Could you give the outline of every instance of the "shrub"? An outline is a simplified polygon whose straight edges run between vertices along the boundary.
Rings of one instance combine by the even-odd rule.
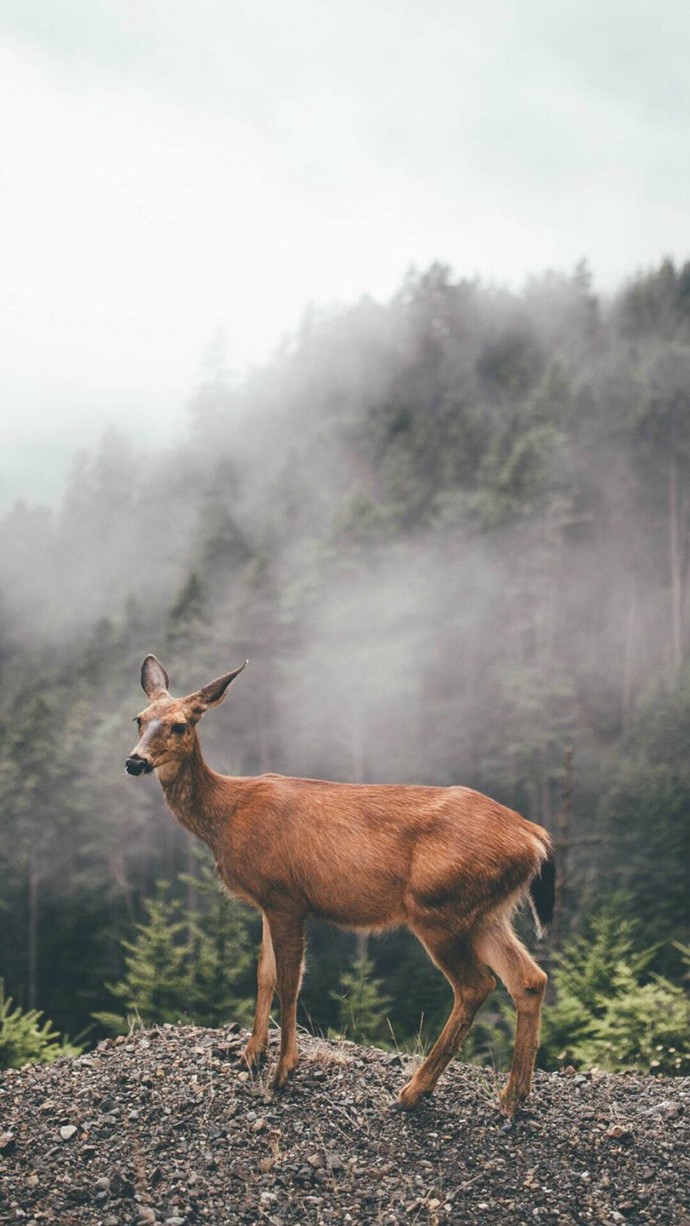
[[[13,999],[5,994],[4,982],[0,979],[0,1068],[21,1067],[28,1063],[49,1063],[62,1056],[77,1056],[84,1049],[78,1044],[61,1037],[53,1028],[53,1023],[44,1018],[42,1013],[36,1009],[24,1010],[14,1003]]]
[[[690,1031],[690,1001],[681,987],[650,971],[657,948],[639,948],[636,924],[626,915],[620,899],[612,899],[591,917],[586,933],[569,941],[558,956],[551,976],[556,999],[544,1012],[541,1060],[547,1067],[556,1067],[560,1061],[587,1067],[596,1066],[612,1071],[632,1070],[679,1075],[690,1071],[687,1036]]]

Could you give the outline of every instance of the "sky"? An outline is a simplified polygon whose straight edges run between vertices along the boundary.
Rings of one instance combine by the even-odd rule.
[[[454,0],[193,0],[16,0],[0,12],[0,513],[20,497],[35,504],[57,499],[78,449],[93,446],[110,424],[147,449],[184,437],[186,408],[208,353],[223,333],[229,365],[238,375],[265,359],[296,329],[306,308],[391,297],[409,268],[448,262],[455,274],[520,288],[529,276],[587,261],[597,290],[604,295],[663,258],[690,259],[688,235],[690,96],[690,6],[683,0]]]

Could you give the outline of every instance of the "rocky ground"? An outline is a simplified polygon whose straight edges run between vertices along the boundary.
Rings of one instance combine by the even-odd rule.
[[[447,1072],[435,1097],[411,1115],[390,1108],[414,1061],[409,1057],[301,1036],[302,1063],[288,1092],[272,1097],[266,1074],[252,1079],[236,1062],[243,1034],[190,1027],[163,1027],[105,1043],[84,1057],[6,1072],[0,1084],[0,1221],[12,1223],[103,1226],[262,1223],[527,1223],[667,1223],[690,1226],[690,1080],[574,1073],[537,1074],[531,1103],[511,1129],[497,1110],[497,1088],[491,1072],[457,1062]]]

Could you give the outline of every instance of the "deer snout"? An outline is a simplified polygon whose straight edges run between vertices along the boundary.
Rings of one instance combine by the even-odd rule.
[[[138,776],[152,771],[153,767],[149,761],[134,752],[126,761],[125,766],[126,771],[129,775]]]

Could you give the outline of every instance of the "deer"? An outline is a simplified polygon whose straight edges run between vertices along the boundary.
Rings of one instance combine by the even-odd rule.
[[[145,656],[140,681],[149,703],[136,718],[140,738],[124,765],[129,776],[156,774],[173,817],[211,848],[221,882],[234,895],[262,913],[262,941],[258,960],[256,1008],[252,1032],[240,1056],[247,1069],[256,1072],[268,1053],[271,1011],[276,991],[280,1010],[280,1050],[271,1086],[282,1090],[298,1063],[297,1007],[304,966],[306,918],[315,917],[348,929],[377,933],[407,925],[453,989],[452,1009],[438,1039],[397,1097],[398,1109],[411,1110],[432,1091],[471,1028],[476,1012],[501,978],[516,1008],[517,1022],[511,1071],[497,1104],[510,1121],[531,1091],[547,977],[512,929],[515,912],[524,901],[530,904],[539,937],[553,916],[555,883],[554,853],[548,831],[479,792],[466,787],[344,783],[272,774],[244,777],[225,776],[211,769],[203,759],[197,726],[204,714],[224,701],[229,687],[248,662],[179,699],[170,695],[168,673],[154,655]]]

